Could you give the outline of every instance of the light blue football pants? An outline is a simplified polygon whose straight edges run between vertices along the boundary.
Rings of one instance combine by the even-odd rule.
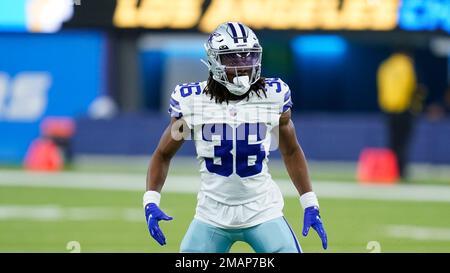
[[[185,253],[224,253],[228,252],[233,244],[237,241],[242,241],[247,243],[258,253],[275,253],[279,252],[300,253],[302,252],[301,248],[295,235],[284,217],[280,217],[252,227],[239,229],[225,229],[213,226],[196,219],[192,221],[181,243],[180,252]]]

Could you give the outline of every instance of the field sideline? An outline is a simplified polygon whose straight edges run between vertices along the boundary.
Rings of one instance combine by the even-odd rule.
[[[144,178],[142,174],[121,174],[99,173],[79,173],[75,172],[51,173],[33,173],[14,170],[4,170],[0,172],[0,186],[46,187],[55,188],[90,189],[108,190],[143,191],[145,186]],[[408,185],[400,184],[391,186],[373,185],[362,185],[350,183],[344,183],[340,181],[313,181],[314,190],[320,197],[325,198],[364,199],[365,200],[402,200],[417,201],[440,202],[450,202],[450,187],[438,185]],[[200,185],[198,176],[178,175],[169,175],[164,187],[164,192],[185,193],[197,193]],[[285,196],[297,196],[298,194],[290,180],[278,179],[276,181]]]
[[[195,211],[196,193],[199,187],[197,175],[185,175],[171,171],[165,186],[161,206],[174,220],[161,226],[168,240],[168,245],[161,247],[152,240],[147,231],[141,203],[145,176],[141,173],[132,173],[89,172],[73,171],[56,174],[28,173],[18,170],[0,170],[0,252],[70,252],[66,247],[70,241],[80,242],[82,252],[178,252],[178,247]],[[450,219],[446,216],[450,210],[450,187],[435,185],[399,185],[392,187],[362,187],[354,183],[326,181],[314,181],[314,187],[320,198],[321,212],[329,237],[329,252],[370,252],[369,243],[373,241],[379,243],[381,252],[450,252]],[[285,197],[285,215],[296,233],[305,252],[323,252],[318,236],[313,232],[306,238],[300,235],[302,215],[293,185],[287,179],[276,179]],[[251,248],[242,243],[236,243],[231,252],[252,252]]]

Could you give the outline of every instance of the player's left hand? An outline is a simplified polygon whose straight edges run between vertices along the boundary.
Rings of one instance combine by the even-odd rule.
[[[320,216],[318,207],[313,206],[311,207],[307,207],[304,211],[304,217],[303,236],[307,236],[310,228],[311,227],[317,232],[319,236],[322,241],[322,245],[324,249],[327,249],[327,235],[323,226]]]
[[[166,244],[166,239],[159,226],[158,221],[163,220],[168,221],[173,219],[172,217],[168,216],[154,203],[150,203],[145,206],[145,213],[149,231],[151,235],[161,246]]]

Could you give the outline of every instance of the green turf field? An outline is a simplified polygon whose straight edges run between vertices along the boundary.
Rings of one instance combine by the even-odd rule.
[[[168,244],[161,248],[149,236],[141,207],[141,192],[96,190],[37,188],[9,187],[0,187],[0,207],[8,207],[12,210],[23,210],[22,216],[0,220],[0,252],[68,252],[65,247],[69,241],[79,241],[82,252],[177,252],[184,233],[193,217],[196,199],[194,194],[165,193],[161,205],[168,214],[174,217],[173,221],[160,224],[166,236]],[[432,239],[397,238],[389,233],[389,227],[396,226],[420,227],[444,232],[450,228],[450,203],[431,203],[415,202],[321,199],[322,215],[329,238],[329,252],[369,252],[366,245],[371,241],[379,241],[382,252],[450,252],[450,241],[448,237]],[[300,234],[302,217],[297,198],[286,198],[285,213],[288,220],[293,227],[305,252],[322,252],[320,241],[314,232],[304,239]],[[232,248],[232,252],[248,252],[252,250],[243,243],[237,243]]]
[[[195,212],[196,196],[195,191],[179,192],[173,190],[163,192],[161,207],[168,214],[174,217],[174,221],[161,223],[161,227],[167,238],[167,245],[161,248],[150,236],[147,229],[141,201],[145,183],[145,168],[142,164],[134,169],[129,166],[122,168],[83,166],[77,166],[66,172],[67,176],[41,176],[37,174],[30,174],[26,185],[15,185],[23,179],[21,170],[12,170],[13,176],[8,176],[8,171],[0,170],[0,252],[71,252],[67,248],[68,242],[75,241],[80,242],[81,252],[177,252],[181,241]],[[333,198],[329,195],[325,197],[319,195],[322,216],[329,239],[329,249],[325,252],[370,252],[377,249],[383,252],[450,252],[450,201],[378,200],[361,198],[357,196]],[[317,234],[312,229],[306,238],[301,235],[303,216],[298,200],[294,195],[286,195],[284,214],[298,237],[304,252],[324,252]],[[96,189],[82,188],[62,188],[59,184],[64,185],[73,179],[72,183],[84,182],[88,185],[95,185],[101,182],[107,185],[112,178],[135,186],[124,189],[117,188],[113,190],[107,187]],[[196,168],[184,167],[172,167],[169,177],[177,176],[183,178],[185,174],[196,178]],[[252,252],[252,248],[238,241],[232,248],[231,252]],[[288,178],[281,168],[275,168],[275,177]],[[353,181],[344,182],[337,180],[335,186],[357,184]],[[96,168],[112,176],[97,176]],[[53,179],[53,185],[38,185],[48,179]],[[7,185],[4,182],[12,177],[16,179]],[[316,178],[315,185],[320,186],[321,180]],[[317,166],[314,171],[321,170]],[[327,176],[333,172],[328,170]]]

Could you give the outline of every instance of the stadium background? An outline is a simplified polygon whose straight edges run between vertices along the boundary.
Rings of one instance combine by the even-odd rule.
[[[148,161],[169,119],[167,114],[168,98],[176,83],[206,80],[207,71],[199,59],[204,57],[203,43],[209,31],[223,21],[240,20],[255,29],[263,47],[263,76],[282,78],[292,88],[293,117],[299,140],[309,160],[314,187],[320,198],[322,215],[329,235],[329,252],[450,252],[450,217],[445,217],[450,209],[450,1],[442,0],[324,0],[320,1],[294,0],[273,1],[265,0],[191,0],[117,0],[47,0],[3,0],[0,6],[0,252],[69,252],[73,241],[78,242],[83,252],[176,252],[195,210],[198,175],[193,143],[187,142],[174,160],[160,205],[176,220],[161,224],[169,243],[161,248],[150,237],[146,228],[141,203]],[[418,117],[410,148],[409,179],[390,186],[361,185],[356,178],[359,157],[364,149],[370,147],[386,147],[387,137],[383,114],[378,106],[376,76],[378,67],[395,49],[407,48],[414,52],[418,79],[427,89],[421,113]],[[72,162],[61,171],[51,172],[23,171],[23,163],[33,141],[42,137],[42,122],[51,117],[72,118],[76,128],[71,139]],[[300,235],[302,216],[301,209],[278,153],[273,152],[270,163],[271,172],[286,196],[285,213],[306,252],[322,252],[318,237],[312,232],[306,239]],[[237,244],[231,250],[239,252],[252,251],[247,245]]]

